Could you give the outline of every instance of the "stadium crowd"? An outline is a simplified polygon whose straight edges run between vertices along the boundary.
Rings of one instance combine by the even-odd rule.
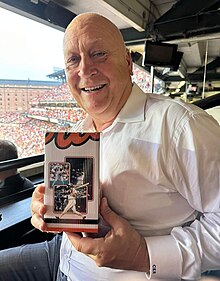
[[[77,107],[71,108],[65,108],[65,106],[59,108],[55,107],[51,107],[49,102],[45,108],[35,106],[30,108],[29,112],[10,112],[0,113],[0,123],[1,129],[0,134],[0,138],[9,140],[17,145],[19,157],[27,157],[44,153],[44,137],[46,132],[51,131],[68,131],[72,129],[67,121],[74,123],[85,117],[85,112]],[[62,104],[63,102],[72,100],[72,97],[69,92],[66,83],[42,94],[35,102],[40,103],[46,103],[50,101],[56,101]],[[46,120],[39,120],[44,119]]]
[[[47,131],[58,131],[56,130],[66,131],[69,129],[64,126],[59,126],[55,124],[42,121],[32,119],[26,123],[14,124],[1,124],[1,130],[0,137],[11,141],[17,145],[19,157],[25,157],[44,153],[44,136]]]
[[[67,84],[62,84],[62,85],[55,87],[51,90],[47,90],[38,98],[32,100],[33,102],[44,101],[69,101],[73,100],[73,98],[70,92]]]
[[[84,118],[85,114],[85,113],[82,109],[78,108],[51,108],[48,107],[44,108],[32,108],[30,109],[28,114],[31,115],[36,116],[34,115],[40,116],[58,119],[59,120],[64,120],[74,122],[74,123],[83,118]]]
[[[46,90],[43,94],[32,100],[30,108],[27,112],[6,112],[0,113],[0,124],[1,128],[0,133],[0,138],[9,140],[16,144],[18,149],[19,157],[27,157],[44,153],[44,136],[47,131],[71,131],[71,124],[76,122],[85,118],[85,112],[76,106],[73,107],[74,101],[67,84],[63,84],[50,90]],[[150,87],[150,76],[147,72],[141,71],[139,67],[134,66],[133,71],[133,81],[139,85],[143,90],[145,92],[149,91]],[[72,101],[72,104],[67,104]]]

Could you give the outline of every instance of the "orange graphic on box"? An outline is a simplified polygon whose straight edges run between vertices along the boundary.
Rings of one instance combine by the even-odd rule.
[[[85,133],[57,132],[48,132],[50,133],[46,133],[45,142],[45,144],[47,144],[51,142],[53,140],[55,141],[55,145],[60,149],[65,149],[71,146],[71,145],[76,146],[80,146],[84,144],[88,141],[91,140],[95,141],[99,141],[100,135],[99,133]]]

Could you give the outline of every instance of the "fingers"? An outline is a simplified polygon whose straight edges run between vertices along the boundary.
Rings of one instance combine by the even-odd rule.
[[[103,218],[106,222],[110,224],[109,221],[112,221],[115,217],[116,216],[117,216],[110,208],[108,205],[107,198],[105,197],[104,196],[101,200],[101,214]]]
[[[97,266],[103,266],[113,268],[132,270],[147,272],[149,268],[149,260],[146,243],[144,239],[125,219],[118,216],[108,205],[106,198],[102,198],[101,205],[101,214],[104,220],[109,224],[110,228],[106,235],[100,238],[82,237],[75,233],[66,233],[70,241],[76,249],[76,250],[85,254],[96,262]],[[87,236],[91,236],[90,234]]]
[[[82,236],[78,235],[80,234],[67,232],[66,233],[70,241],[77,251],[82,252],[81,245],[82,241],[81,238],[82,240]],[[86,253],[83,252],[85,255]]]
[[[45,185],[43,184],[39,184],[35,189],[32,196],[31,209],[32,215],[36,214],[40,214],[38,215],[43,216],[45,214],[46,210],[46,208],[44,204],[44,199]]]
[[[45,184],[43,183],[41,184],[40,184],[35,188],[35,192],[43,193],[44,195],[45,191]]]
[[[39,201],[32,201],[31,205],[31,209],[32,215],[37,214],[42,217],[44,216],[42,215],[44,215],[46,211],[46,207],[43,202]]]
[[[37,198],[42,198],[43,194],[44,196],[45,190],[45,184],[43,183],[41,184],[39,184],[35,189],[32,195],[32,200],[39,199]]]
[[[100,238],[96,239],[88,237],[81,237],[79,234],[66,232],[67,235],[69,239],[77,251],[81,252],[89,256],[95,256],[98,254],[100,247],[102,244],[104,240],[104,238]]]
[[[47,228],[45,223],[42,217],[41,217],[35,213],[35,214],[32,215],[31,220],[31,224],[36,228],[43,232],[47,231]]]
[[[111,209],[108,204],[107,199],[108,198],[103,197],[101,201],[101,214],[105,222],[116,232],[118,232],[124,224],[128,223],[125,220],[119,216],[112,210]]]
[[[46,207],[44,204],[44,199],[45,185],[43,184],[39,184],[35,189],[32,196],[31,209],[32,215],[31,222],[34,227],[42,231],[46,231],[47,230],[46,225],[43,219],[43,217],[46,211]]]

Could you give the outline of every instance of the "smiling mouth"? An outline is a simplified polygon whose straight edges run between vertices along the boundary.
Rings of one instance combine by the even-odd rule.
[[[81,88],[82,91],[89,92],[94,92],[99,90],[105,87],[106,84],[102,84],[102,85],[95,86],[93,87],[89,87]]]

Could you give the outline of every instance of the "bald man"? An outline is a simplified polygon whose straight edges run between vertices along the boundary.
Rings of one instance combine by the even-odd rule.
[[[73,130],[83,132],[102,131],[100,182],[103,196],[100,207],[100,226],[98,235],[63,233],[60,247],[60,235],[50,242],[36,245],[28,245],[22,248],[22,260],[18,259],[18,253],[21,257],[21,248],[12,249],[0,254],[0,281],[9,276],[14,280],[37,280],[38,275],[42,280],[107,281],[136,281],[149,279],[154,280],[198,280],[204,270],[218,269],[220,248],[219,231],[219,206],[220,198],[219,189],[220,159],[219,146],[220,132],[218,123],[204,111],[192,105],[157,95],[143,93],[132,81],[132,61],[117,27],[104,17],[90,12],[76,17],[67,28],[64,38],[64,55],[67,81],[74,98],[87,113],[86,119],[76,125]],[[43,218],[46,208],[43,202],[45,185],[39,185],[33,194],[31,207],[32,211],[32,224],[41,231],[48,231]],[[10,259],[12,264],[6,266]],[[25,267],[26,259],[29,265]]]

